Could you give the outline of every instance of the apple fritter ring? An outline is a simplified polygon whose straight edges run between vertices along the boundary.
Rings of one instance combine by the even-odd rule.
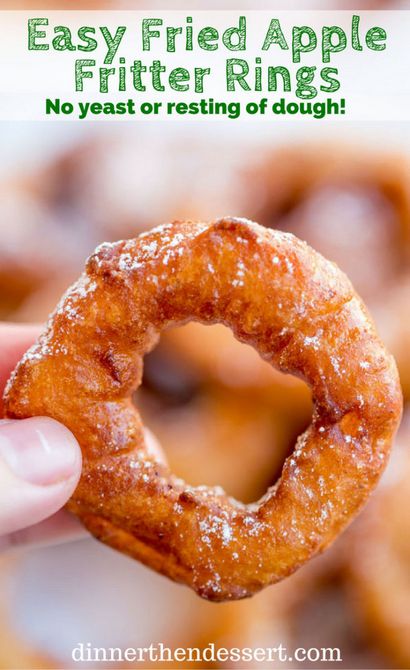
[[[50,320],[47,329],[17,367],[5,391],[6,414],[12,419],[45,414],[63,422],[76,436],[82,447],[84,462],[83,476],[68,507],[98,539],[177,581],[190,585],[202,597],[216,601],[244,598],[285,577],[334,540],[365,501],[382,472],[401,413],[401,395],[395,364],[376,334],[366,310],[343,272],[291,234],[266,229],[245,220],[228,218],[211,223],[179,222],[163,225],[133,240],[101,245],[88,260],[85,273],[65,295]],[[284,464],[280,479],[257,504],[245,505],[230,498],[220,488],[192,487],[173,476],[146,446],[141,418],[130,397],[141,381],[144,354],[153,348],[162,329],[192,320],[229,325],[238,339],[255,347],[263,358],[282,371],[300,376],[312,387],[315,410],[310,427],[298,440],[294,451]]]

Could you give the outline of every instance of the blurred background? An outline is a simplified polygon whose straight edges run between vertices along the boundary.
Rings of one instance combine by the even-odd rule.
[[[264,225],[296,233],[345,270],[368,305],[383,338],[397,360],[406,404],[410,398],[410,172],[410,132],[407,124],[331,124],[327,122],[262,124],[222,120],[205,123],[140,122],[115,124],[61,123],[0,123],[0,315],[3,321],[44,322],[64,291],[82,270],[86,256],[101,242],[131,237],[158,224],[177,218],[210,219],[224,215],[247,216]],[[71,649],[81,641],[96,646],[144,647],[159,641],[172,647],[205,646],[211,642],[223,647],[340,647],[343,659],[338,668],[410,668],[410,450],[410,415],[407,408],[388,469],[366,509],[330,550],[284,581],[247,601],[215,605],[200,600],[196,595],[88,538],[65,546],[33,549],[0,557],[0,668],[72,668]],[[271,370],[252,350],[234,340],[225,327],[190,325],[164,333],[159,346],[146,358],[143,382],[134,399],[147,423],[161,441],[174,472],[192,484],[218,485],[243,502],[255,501],[274,483],[298,435],[311,420],[311,392],[302,382]],[[133,3],[105,2],[41,2],[42,8],[138,7]],[[315,3],[312,8],[359,8],[340,1]],[[362,8],[396,8],[405,4],[369,1]],[[19,2],[19,8],[36,7],[37,2]],[[189,2],[189,7],[201,8],[202,2]],[[293,3],[309,9],[309,1]],[[3,1],[0,8],[18,8]],[[231,2],[236,9],[250,4]],[[139,6],[162,6],[148,1]]]

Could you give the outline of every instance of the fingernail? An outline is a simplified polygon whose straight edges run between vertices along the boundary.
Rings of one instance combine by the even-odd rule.
[[[42,485],[49,485],[68,478],[77,473],[81,457],[80,449],[76,440],[70,431],[61,424],[51,419],[42,417],[35,417],[18,421],[9,421],[0,422],[0,457],[17,477],[33,484]]]

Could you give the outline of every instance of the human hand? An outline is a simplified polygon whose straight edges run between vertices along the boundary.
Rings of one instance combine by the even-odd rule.
[[[60,423],[44,416],[20,420],[0,420],[0,550],[25,544],[55,542],[77,537],[84,532],[76,519],[61,509],[72,494],[78,482],[81,471],[81,453],[79,445],[71,432]],[[35,326],[0,324],[0,398],[9,375],[23,354],[39,334],[39,329]],[[0,417],[4,415],[0,399]]]

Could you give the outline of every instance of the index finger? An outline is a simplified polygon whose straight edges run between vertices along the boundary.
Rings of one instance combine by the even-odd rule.
[[[31,324],[25,325],[4,323],[0,325],[0,417],[3,417],[3,407],[2,396],[5,385],[12,371],[22,356],[36,339],[40,333],[41,325]]]

